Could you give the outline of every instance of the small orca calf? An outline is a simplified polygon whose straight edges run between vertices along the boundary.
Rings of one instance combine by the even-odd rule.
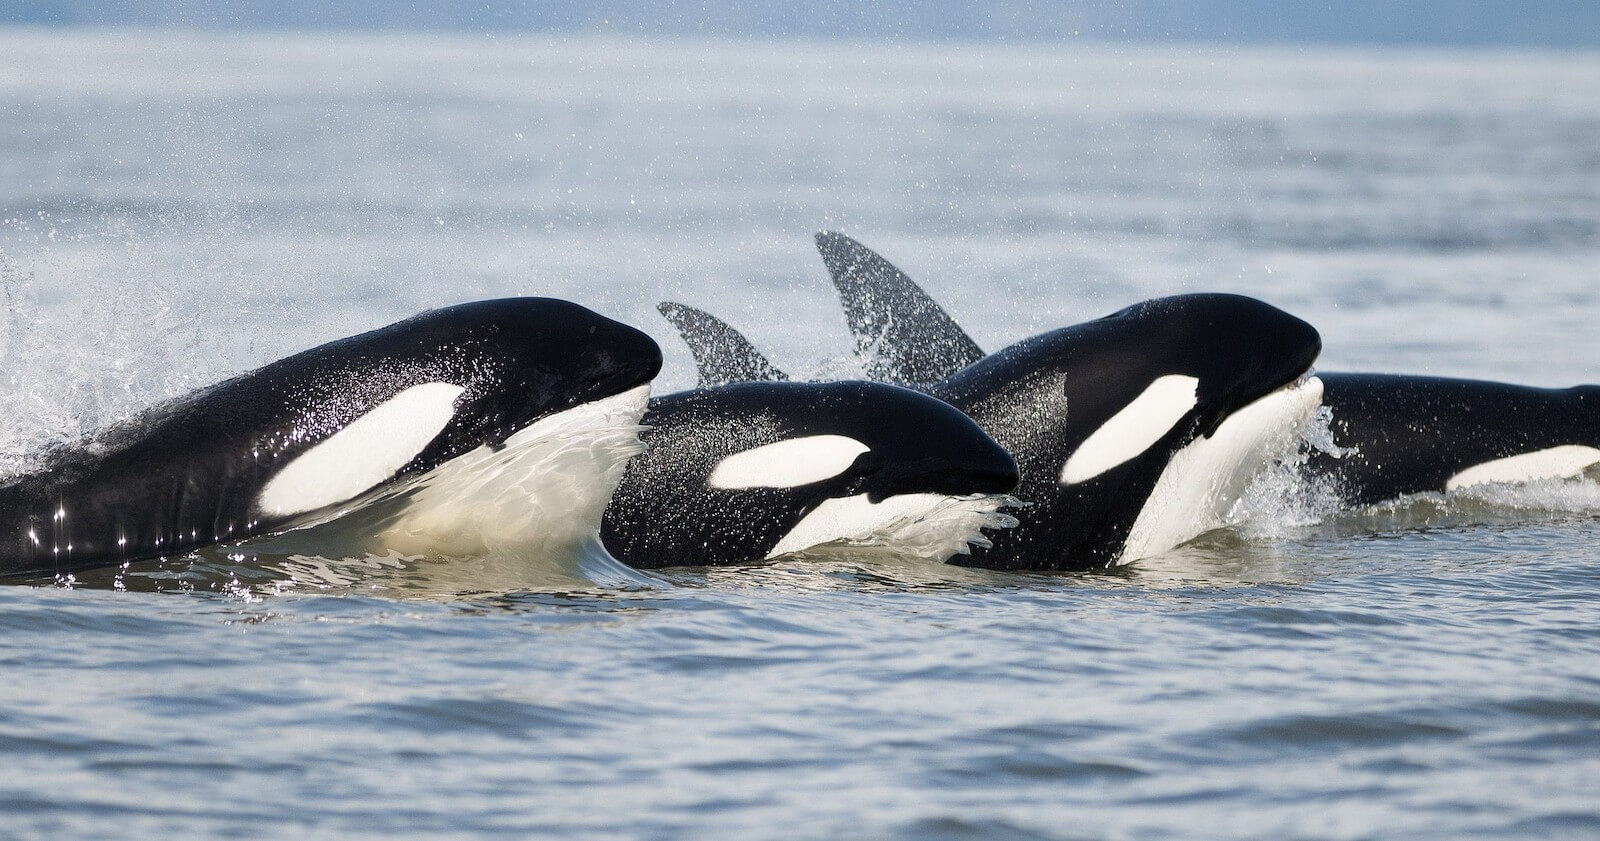
[[[1471,380],[1416,376],[1352,373],[1323,373],[1325,405],[1330,406],[1334,442],[1344,451],[1337,455],[1317,450],[1310,451],[1305,468],[1309,475],[1331,477],[1332,488],[1347,505],[1371,505],[1422,492],[1445,492],[1493,482],[1514,483],[1573,477],[1600,463],[1600,385],[1582,385],[1561,390]]]
[[[636,568],[747,563],[793,553],[822,554],[834,547],[847,547],[852,554],[883,554],[941,560],[987,543],[980,529],[1011,526],[1016,520],[998,511],[1019,479],[1016,462],[970,418],[946,404],[915,391],[879,383],[750,382],[673,394],[653,400],[644,420],[647,451],[630,462],[603,520],[602,540],[614,557]]]
[[[320,346],[145,411],[81,444],[45,453],[39,469],[0,481],[0,574],[59,573],[169,555],[321,521],[388,493],[402,501],[383,525],[403,551],[429,551],[434,538],[453,547],[462,529],[486,536],[507,516],[494,494],[517,496],[515,511],[526,520],[531,492],[515,470],[515,457],[544,435],[572,430],[571,415],[600,416],[633,444],[614,446],[615,458],[590,468],[600,483],[620,477],[620,462],[637,450],[636,425],[662,360],[658,345],[644,333],[569,302],[536,297],[475,302],[429,311],[390,326]],[[610,485],[593,492],[588,528],[592,536]],[[429,503],[454,507],[445,518],[421,509]],[[616,439],[590,421],[588,436]]]
[[[1290,451],[1319,405],[1322,384],[1309,376],[1321,339],[1311,325],[1260,301],[1237,295],[1184,295],[1143,302],[1098,320],[1041,334],[987,356],[923,292],[879,256],[840,234],[818,236],[871,376],[918,387],[964,411],[1015,457],[1021,469],[1019,526],[993,537],[993,548],[954,562],[1006,569],[1068,569],[1110,565],[1158,554],[1220,525],[1252,477],[1276,455]],[[662,304],[661,311],[689,337],[720,336],[718,343],[690,340],[705,383],[721,382],[772,366],[735,331],[705,313],[675,304]]]
[[[1544,389],[1501,383],[1419,376],[1320,372],[1323,405],[1328,407],[1338,455],[1308,447],[1303,471],[1309,479],[1330,478],[1333,491],[1349,506],[1371,505],[1422,492],[1445,492],[1489,482],[1519,482],[1573,477],[1600,463],[1600,387],[1588,384],[1565,389]],[[982,351],[922,289],[890,263],[846,235],[822,232],[815,238],[843,304],[850,329],[874,379],[915,384],[982,357]]]

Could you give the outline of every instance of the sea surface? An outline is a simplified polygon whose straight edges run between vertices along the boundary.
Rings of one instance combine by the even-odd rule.
[[[663,298],[709,308],[744,329],[790,371],[828,377],[860,371],[810,235],[837,228],[875,247],[928,287],[987,348],[1175,291],[1235,291],[1260,297],[1316,323],[1326,340],[1320,368],[1476,376],[1555,386],[1600,379],[1600,54],[1575,52],[783,43],[484,36],[249,35],[11,29],[0,40],[0,474],[24,468],[39,447],[85,433],[154,402],[316,344],[463,299],[529,294],[564,296],[651,331],[669,352],[660,392],[694,384],[688,354],[653,308]],[[0,585],[0,837],[10,838],[1293,839],[1600,838],[1600,481],[1574,480],[1342,512],[1282,484],[1257,487],[1237,527],[1119,570],[1076,574],[1010,574],[846,559],[666,573],[653,588],[418,594],[312,576],[258,582],[208,557],[139,564],[125,574]]]

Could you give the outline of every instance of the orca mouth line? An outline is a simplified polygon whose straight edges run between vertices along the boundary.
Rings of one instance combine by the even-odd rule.
[[[1322,382],[1309,373],[1251,402],[1225,417],[1213,434],[1190,442],[1172,456],[1126,537],[1115,563],[1124,563],[1167,551],[1207,531],[1236,522],[1235,504],[1258,474],[1276,459],[1292,457],[1322,402]]]
[[[1295,391],[1308,385],[1315,377],[1315,366],[1310,366],[1297,375],[1276,386],[1244,400],[1236,407],[1226,414],[1231,414],[1266,397],[1282,393]]]
[[[605,401],[618,396],[629,393],[642,386],[650,386],[656,374],[640,369],[624,368],[591,381],[551,408],[531,423],[582,405]]]
[[[1316,375],[1314,366],[1305,369],[1298,377],[1286,384],[1275,390],[1289,390],[1306,385]]]
[[[1209,439],[1229,418],[1264,399],[1277,395],[1292,393],[1309,385],[1315,378],[1315,366],[1308,366],[1304,371],[1279,385],[1239,400],[1236,405],[1232,405],[1212,415],[1202,416],[1210,419],[1201,421],[1197,430],[1196,437]]]

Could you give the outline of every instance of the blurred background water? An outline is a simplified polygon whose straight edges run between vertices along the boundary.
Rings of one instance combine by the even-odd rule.
[[[674,298],[728,316],[792,371],[844,376],[858,368],[810,234],[831,227],[861,238],[918,279],[988,348],[1156,295],[1199,290],[1251,293],[1308,319],[1324,332],[1323,368],[1483,376],[1551,386],[1594,380],[1600,349],[1600,58],[1595,53],[1414,48],[655,40],[618,37],[0,29],[0,473],[17,470],[32,452],[164,398],[310,346],[454,301],[521,293],[568,297],[653,332],[669,354],[659,391],[693,385],[690,360],[653,305]],[[65,587],[0,587],[0,833],[15,837],[437,837],[512,832],[525,837],[778,838],[1526,838],[1600,835],[1600,526],[1600,484],[1577,480],[1336,515],[1262,492],[1246,525],[1122,570],[1078,575],[1018,575],[838,562],[672,573],[657,590],[488,594],[417,601],[349,585],[254,586],[216,573],[213,560],[176,559]]]

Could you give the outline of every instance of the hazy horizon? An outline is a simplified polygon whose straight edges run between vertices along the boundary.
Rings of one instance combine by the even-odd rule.
[[[417,0],[401,7],[379,0],[357,0],[332,6],[313,0],[21,0],[9,8],[0,8],[0,25],[176,27],[223,30],[317,30],[590,33],[747,38],[803,38],[834,37],[893,40],[1110,41],[1185,41],[1213,43],[1376,44],[1583,48],[1600,47],[1600,4],[1576,0],[1412,0],[1405,2],[1354,0],[1336,7],[1310,0],[1205,0],[1177,5],[1148,0],[1092,0],[1068,5],[1041,0],[885,0],[875,3],[826,2],[806,7],[747,1],[710,9],[698,0],[625,0],[601,4],[568,0],[533,3],[488,4],[457,0]]]

